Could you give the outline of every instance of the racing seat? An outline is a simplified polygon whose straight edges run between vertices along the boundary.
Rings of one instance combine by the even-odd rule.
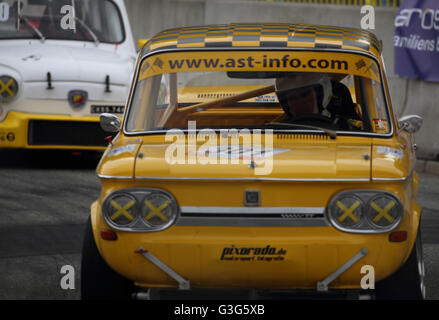
[[[361,120],[359,116],[356,111],[356,106],[353,101],[351,94],[347,86],[342,83],[337,81],[331,80],[333,96],[327,108],[329,112],[333,115],[339,115],[345,118],[353,119],[357,120]]]
[[[354,129],[351,125],[349,120],[356,120],[361,121],[362,119],[360,115],[357,111],[357,105],[353,101],[351,94],[347,86],[342,83],[337,81],[331,80],[332,88],[333,95],[326,109],[330,112],[333,118],[338,118],[337,123],[344,129]]]

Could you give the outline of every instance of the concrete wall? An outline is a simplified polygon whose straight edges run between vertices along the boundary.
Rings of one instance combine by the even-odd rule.
[[[196,25],[205,24],[205,14],[206,0],[125,0],[125,4],[128,12],[133,33],[134,39],[149,38],[160,31],[170,28],[182,26]]]
[[[240,0],[125,0],[135,39],[152,37],[156,33],[167,28],[205,24],[241,22],[280,22],[334,25],[360,28],[362,15],[359,7],[355,6],[329,5],[263,2]],[[394,52],[393,48],[394,20],[398,9],[390,8],[376,8],[376,28],[373,32],[383,41],[384,47],[383,53],[390,82],[393,107],[400,115],[417,114],[424,117],[424,126],[416,136],[419,149],[418,154],[419,158],[438,158],[439,152],[439,139],[435,140],[434,136],[439,136],[439,129],[435,119],[439,119],[439,109],[436,105],[439,98],[439,84],[427,83],[415,80],[410,80],[394,75]]]

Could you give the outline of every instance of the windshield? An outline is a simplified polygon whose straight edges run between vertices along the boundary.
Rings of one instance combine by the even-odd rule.
[[[124,39],[124,31],[120,13],[118,8],[111,0],[0,0],[0,39],[18,39],[25,38],[70,40],[89,41],[109,43],[121,43]]]
[[[176,128],[187,129],[189,121],[195,121],[197,128],[272,128],[276,130],[318,130],[327,132],[372,133],[385,134],[390,132],[390,127],[387,106],[384,99],[379,69],[375,61],[367,57],[348,53],[329,54],[321,52],[279,52],[273,51],[259,52],[187,52],[158,54],[143,60],[126,122],[126,132],[141,132]]]

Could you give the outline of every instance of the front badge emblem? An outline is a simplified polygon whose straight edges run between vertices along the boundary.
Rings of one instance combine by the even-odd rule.
[[[260,194],[259,190],[245,190],[244,198],[244,202],[245,206],[259,206],[260,204]]]
[[[86,91],[80,90],[70,90],[68,94],[68,100],[72,108],[76,110],[81,109],[86,103],[88,99],[88,94]]]

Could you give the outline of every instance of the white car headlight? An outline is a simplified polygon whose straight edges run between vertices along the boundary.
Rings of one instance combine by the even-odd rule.
[[[16,80],[12,77],[7,75],[0,75],[0,103],[4,103],[12,101],[17,95],[18,91],[18,84]]]

